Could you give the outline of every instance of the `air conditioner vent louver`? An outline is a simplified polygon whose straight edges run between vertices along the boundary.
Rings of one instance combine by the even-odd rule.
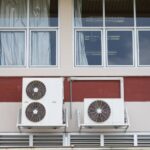
[[[99,147],[100,145],[100,136],[98,135],[71,135],[70,139],[71,141],[70,140],[71,145],[73,145],[77,147]]]
[[[26,116],[29,120],[33,122],[37,122],[41,121],[44,117],[46,113],[45,107],[41,104],[39,103],[34,102],[34,103],[29,104],[26,109]]]
[[[133,142],[134,144],[134,139],[133,135],[104,135],[104,144],[105,146],[118,147],[127,147],[134,146]]]
[[[29,144],[29,139],[28,135],[1,135],[0,138],[0,147],[27,147]]]
[[[147,147],[148,146],[149,148],[150,144],[150,135],[138,135],[138,146],[140,146],[144,147],[142,146]]]
[[[89,107],[88,110],[88,114],[91,119],[96,122],[102,122],[106,121],[109,117],[111,113],[111,110],[108,104],[105,102],[101,100],[97,100],[93,102],[92,102]]]
[[[63,135],[34,135],[33,140],[33,144],[36,148],[36,146],[39,147],[39,146],[46,147],[58,147],[63,146]]]
[[[46,92],[46,88],[44,84],[40,81],[35,81],[37,80],[30,82],[27,87],[26,90],[26,94],[27,92],[28,97],[34,100],[38,100],[42,98],[45,94]]]

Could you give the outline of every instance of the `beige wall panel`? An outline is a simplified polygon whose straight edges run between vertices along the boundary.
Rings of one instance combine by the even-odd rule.
[[[126,131],[131,132],[137,131],[140,132],[146,132],[150,131],[150,121],[149,117],[150,111],[150,102],[127,102],[126,104],[128,111],[130,122],[130,126],[128,130]],[[16,126],[17,121],[18,111],[21,105],[19,104],[21,103],[0,103],[0,116],[1,120],[0,127],[0,132],[19,132],[19,131]],[[79,130],[77,126],[77,118],[76,111],[78,108],[81,112],[81,119],[83,122],[83,103],[79,102],[75,103],[73,103],[72,108],[72,119],[70,116],[70,111],[68,116],[69,120],[69,128],[66,130],[69,132],[78,132]],[[83,131],[94,132],[103,132],[108,130],[98,130],[89,129]],[[64,130],[41,130],[42,133],[43,132],[61,132]],[[70,107],[70,103],[65,103],[65,107],[69,110]],[[33,132],[30,130],[25,130],[26,132],[28,131]],[[38,130],[38,132],[40,132],[40,130]],[[117,130],[115,131],[119,131],[121,130]],[[35,130],[33,131],[37,131],[37,130]]]

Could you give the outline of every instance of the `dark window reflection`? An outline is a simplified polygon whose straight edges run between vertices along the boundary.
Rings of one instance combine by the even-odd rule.
[[[139,31],[139,61],[140,65],[150,65],[150,31]]]
[[[79,65],[101,65],[101,32],[99,31],[78,31],[77,34],[76,51],[76,64]]]
[[[31,0],[30,3],[30,26],[37,27],[45,27],[54,26],[58,26],[58,0]]]
[[[106,11],[106,26],[132,26],[134,25],[133,12],[133,0],[107,0],[105,1]]]
[[[108,65],[132,65],[133,63],[133,59],[132,36],[132,32],[130,31],[108,31],[108,35],[107,33],[108,39]]]
[[[137,0],[136,3],[137,17],[137,26],[150,26],[150,0]]]
[[[74,0],[74,4],[75,8],[74,10],[75,20],[75,26],[101,26],[103,25],[102,16],[102,0]]]

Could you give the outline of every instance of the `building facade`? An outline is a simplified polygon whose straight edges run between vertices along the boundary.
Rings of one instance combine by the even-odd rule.
[[[127,132],[144,132],[148,133],[150,130],[150,121],[148,117],[150,110],[150,33],[150,0],[63,0],[0,0],[0,89],[0,116],[3,120],[0,125],[0,132],[20,132],[16,126],[18,111],[21,106],[22,96],[22,79],[25,77],[62,77],[65,79],[64,84],[64,105],[69,111],[69,125],[66,132],[79,132],[76,120],[76,109],[80,109],[83,116],[83,102],[84,98],[120,98],[121,88],[120,77],[123,81],[123,87],[124,99],[127,109],[130,121],[130,125]],[[80,78],[80,80],[72,81],[72,90],[70,90],[70,77]],[[103,130],[98,131],[103,133]]]

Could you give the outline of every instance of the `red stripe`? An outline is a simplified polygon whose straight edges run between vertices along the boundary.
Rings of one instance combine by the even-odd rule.
[[[72,84],[72,95],[73,101],[81,101],[85,98],[99,98],[97,97],[106,98],[119,98],[120,96],[120,82],[118,81],[73,81]],[[69,88],[69,84],[67,80],[65,82],[65,101],[69,101],[70,99]]]
[[[22,78],[15,77],[9,78],[11,77],[6,78],[8,77],[1,77],[0,80],[0,101],[3,102],[17,102],[21,101],[22,93]]]
[[[125,100],[128,101],[150,101],[150,77],[125,77],[124,79],[124,83],[125,89],[124,87],[125,93]]]
[[[120,86],[119,81],[73,81],[73,86],[72,84],[73,90],[73,101],[83,101],[84,98],[91,98],[89,97],[95,98],[99,97],[106,98],[116,98],[120,97],[120,93],[119,89]],[[125,100],[128,101],[150,101],[150,77],[124,77],[124,84]],[[19,102],[21,101],[22,93],[22,78],[20,77],[1,77],[0,80],[0,102]],[[70,101],[70,93],[69,82],[66,78],[65,80],[64,89],[64,100],[66,101]]]

